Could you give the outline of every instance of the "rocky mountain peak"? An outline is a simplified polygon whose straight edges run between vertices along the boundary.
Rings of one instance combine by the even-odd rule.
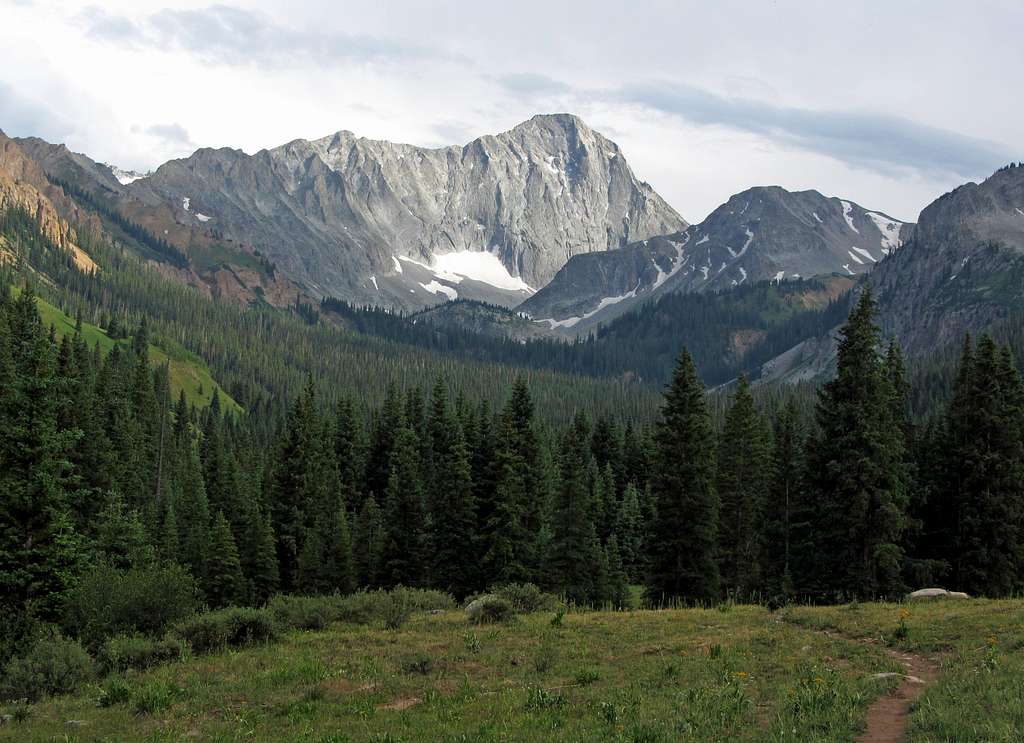
[[[636,179],[617,146],[570,114],[537,116],[505,132],[481,137],[467,144],[432,148],[361,138],[345,130],[314,140],[299,139],[249,156],[235,150],[200,150],[189,158],[165,164],[148,177],[126,185],[130,197],[151,205],[170,204],[177,218],[193,224],[201,213],[206,227],[259,250],[285,274],[316,295],[331,295],[357,302],[415,309],[457,296],[514,305],[551,279],[568,257],[581,253],[617,249],[634,240],[681,229],[688,224],[647,185]],[[474,276],[434,269],[442,264],[480,268]],[[400,270],[406,257],[429,272],[416,280],[414,270]]]
[[[765,280],[778,281],[837,273],[850,276],[865,272],[896,250],[907,238],[912,226],[877,211],[869,211],[848,200],[825,196],[816,191],[792,192],[777,186],[757,186],[732,196],[702,222],[683,231],[636,242],[619,251],[584,254],[571,259],[545,288],[525,301],[520,309],[553,327],[578,334],[662,293],[720,290]]]

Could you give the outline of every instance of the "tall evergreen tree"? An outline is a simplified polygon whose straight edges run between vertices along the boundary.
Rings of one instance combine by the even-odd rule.
[[[70,468],[67,452],[79,433],[62,431],[57,427],[57,395],[60,383],[55,374],[54,350],[43,329],[32,287],[26,286],[0,316],[0,362],[0,477],[0,594],[12,614],[20,612],[28,601],[37,601],[44,616],[53,617],[64,593],[74,581],[76,568],[83,557],[70,517],[65,486]]]
[[[210,551],[205,572],[204,589],[210,604],[216,608],[240,603],[244,600],[247,585],[243,575],[239,555],[230,527],[222,512],[218,511],[214,519]]]
[[[354,538],[355,564],[359,585],[375,588],[381,586],[383,552],[386,536],[382,513],[374,497],[370,495],[364,501],[357,517]]]
[[[434,528],[432,574],[433,583],[461,599],[470,593],[475,587],[477,564],[473,541],[476,535],[476,511],[473,490],[471,456],[458,420],[449,408],[443,388],[438,384],[432,397],[432,411],[430,425],[432,447],[432,495],[430,502],[433,513],[431,521]]]
[[[588,482],[588,466],[592,461],[587,445],[588,423],[583,415],[578,415],[564,438],[560,449],[559,460],[560,475],[553,516],[553,540],[548,565],[547,583],[571,600],[581,604],[589,604],[603,599],[595,577],[595,567],[599,563],[601,549],[594,520],[595,506]]]
[[[397,585],[420,586],[428,584],[424,523],[424,502],[419,453],[419,443],[413,430],[402,426],[395,437],[391,460],[391,469],[385,495],[384,522],[386,533],[382,552],[381,579],[382,586],[392,587]]]
[[[812,565],[814,559],[810,528],[810,515],[803,485],[803,462],[804,436],[794,396],[790,396],[777,419],[770,487],[765,513],[764,589],[772,599],[788,600],[797,590],[794,581],[794,565]]]
[[[665,393],[665,401],[655,435],[651,483],[657,510],[649,541],[650,561],[646,587],[649,598],[657,602],[669,599],[678,599],[688,602],[712,602],[718,599],[720,583],[716,549],[717,545],[719,503],[714,481],[715,459],[713,431],[702,384],[689,353],[684,350],[680,355],[671,383]]]
[[[730,408],[727,412],[719,446],[717,473],[717,490],[720,501],[718,549],[722,588],[730,595],[745,599],[754,596],[763,586],[764,514],[770,480],[771,452],[770,432],[763,417],[755,407],[747,378],[741,374]]]
[[[837,376],[820,390],[816,414],[818,429],[808,452],[808,472],[817,503],[814,525],[818,558],[815,563],[817,593],[831,597],[845,596],[866,598],[899,594],[903,589],[901,536],[906,520],[907,490],[903,432],[893,414],[898,400],[880,353],[879,330],[875,324],[876,304],[870,289],[866,287],[839,336]]]

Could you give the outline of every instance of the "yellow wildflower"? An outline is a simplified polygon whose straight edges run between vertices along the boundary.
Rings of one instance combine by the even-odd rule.
[[[903,621],[904,620],[910,617],[910,612],[909,610],[905,608],[901,608],[900,613],[900,617]]]

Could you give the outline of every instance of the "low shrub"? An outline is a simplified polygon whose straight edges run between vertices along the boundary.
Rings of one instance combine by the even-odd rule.
[[[558,606],[559,601],[555,595],[541,591],[539,587],[532,583],[510,583],[493,588],[490,593],[504,599],[509,602],[516,613],[530,613],[555,610]]]
[[[126,703],[130,700],[132,693],[132,686],[125,678],[118,676],[111,676],[100,688],[97,700],[97,705],[104,708]]]
[[[408,657],[402,661],[402,669],[407,674],[412,674],[427,675],[434,669],[434,663],[432,658],[425,654],[420,653],[415,655]]]
[[[278,628],[272,613],[265,609],[241,608],[234,607],[196,615],[175,624],[173,631],[176,636],[189,643],[193,651],[200,653],[212,652],[227,647],[236,647],[267,642],[277,637]]]
[[[398,586],[391,591],[391,596],[400,598],[412,611],[429,611],[454,609],[457,604],[452,595],[446,592],[433,589],[409,588],[402,586]]]
[[[475,599],[466,606],[467,615],[471,623],[482,624],[507,621],[515,616],[512,604],[508,600],[496,595],[488,594]]]
[[[182,639],[171,636],[158,640],[137,636],[118,636],[106,641],[98,656],[98,662],[103,673],[122,672],[129,669],[144,670],[158,664],[182,659],[186,655],[188,647]]]
[[[0,698],[8,700],[25,699],[34,702],[44,697],[71,693],[75,691],[85,682],[93,678],[95,671],[93,661],[85,650],[78,642],[57,635],[39,639],[22,654],[9,660],[0,679]]]
[[[310,630],[322,629],[342,616],[341,603],[344,599],[337,596],[292,596],[280,595],[269,601],[267,608],[274,616],[279,625],[283,628]]]
[[[408,619],[412,612],[412,607],[404,595],[396,591],[391,595],[390,600],[383,607],[383,625],[386,630],[394,631],[400,629]]]
[[[544,636],[535,651],[533,658],[533,667],[536,672],[541,674],[549,672],[554,666],[557,660],[559,655],[556,638],[550,634]]]
[[[382,590],[370,591],[363,590],[341,598],[337,600],[338,620],[358,624],[368,624],[383,617],[385,609],[390,603],[392,599],[390,594]]]
[[[136,688],[131,695],[131,706],[136,714],[150,714],[161,711],[171,706],[177,700],[178,690],[174,685],[166,681],[151,681]]]
[[[334,620],[358,624],[368,624],[379,621],[392,628],[400,627],[412,612],[451,609],[456,605],[453,597],[449,593],[428,589],[416,589],[399,586],[390,591],[378,590],[369,591],[363,590],[349,595],[315,596],[277,596],[266,606],[274,615],[281,627],[299,629],[322,629]]]
[[[106,565],[99,566],[86,573],[69,595],[65,620],[65,629],[94,651],[109,637],[121,634],[139,634],[158,637],[173,623],[197,611],[200,605],[199,594],[195,581],[185,569],[173,563],[126,569],[121,569]]]
[[[550,691],[539,687],[532,687],[528,689],[526,707],[527,710],[536,711],[551,709],[557,709],[565,706],[568,702],[565,696],[560,693],[554,694]]]

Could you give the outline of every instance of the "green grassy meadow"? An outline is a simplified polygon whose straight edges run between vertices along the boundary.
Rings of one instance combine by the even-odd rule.
[[[321,631],[293,632],[269,645],[194,658],[126,677],[132,690],[120,704],[99,707],[100,685],[78,696],[54,699],[35,706],[26,720],[0,728],[1,740],[182,740],[412,741],[427,740],[476,741],[592,740],[605,741],[809,740],[832,741],[851,739],[859,729],[869,703],[896,685],[892,679],[871,679],[871,674],[900,669],[880,650],[783,622],[761,607],[734,607],[726,609],[569,613],[554,627],[552,612],[524,616],[504,624],[471,626],[461,610],[415,615],[399,630],[337,623]]]
[[[183,389],[189,402],[201,408],[209,405],[215,389],[219,391],[222,409],[242,413],[242,407],[216,383],[204,361],[176,343],[161,340],[159,346],[150,344],[149,353],[151,364],[155,367],[168,364],[171,389],[175,397]],[[44,327],[54,326],[58,338],[75,333],[75,320],[57,307],[37,297],[37,304]],[[102,328],[83,322],[82,327],[83,338],[91,349],[97,342],[105,355],[118,343],[128,343],[110,338]]]

